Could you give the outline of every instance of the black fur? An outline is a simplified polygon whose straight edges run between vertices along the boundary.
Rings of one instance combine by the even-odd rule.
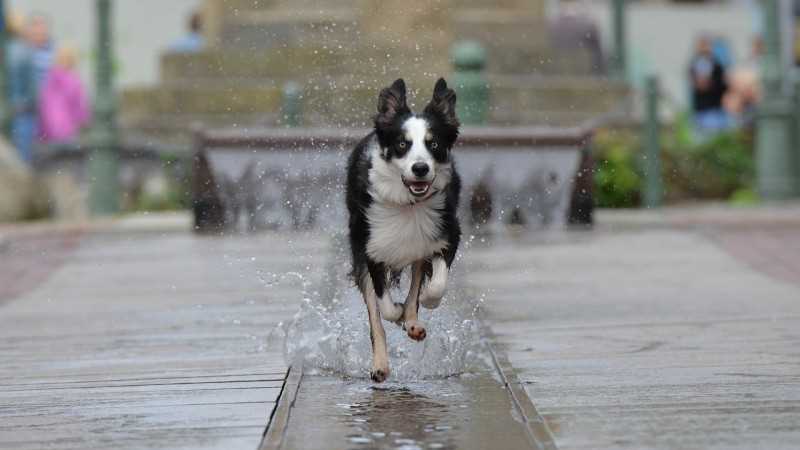
[[[348,163],[346,202],[349,214],[349,234],[352,257],[352,277],[363,293],[365,286],[361,285],[366,275],[370,275],[377,296],[381,297],[389,282],[399,280],[398,275],[390,272],[383,262],[372,260],[366,252],[370,236],[370,227],[366,214],[373,200],[369,192],[369,172],[371,168],[369,149],[376,139],[382,149],[388,150],[380,155],[388,161],[395,157],[401,157],[408,148],[402,149],[399,145],[404,139],[401,128],[406,119],[414,115],[407,106],[405,82],[400,79],[380,92],[378,103],[378,113],[374,119],[375,129],[357,144],[349,158]],[[428,148],[434,159],[440,162],[452,161],[452,149],[458,136],[459,123],[455,114],[456,93],[448,88],[445,80],[441,79],[436,83],[431,101],[419,116],[428,121],[436,148]],[[457,215],[461,185],[460,178],[453,162],[451,182],[443,189],[446,197],[445,204],[439,212],[441,219],[440,235],[448,242],[448,246],[442,253],[448,267],[453,263],[459,244],[461,233]],[[424,275],[431,276],[430,258],[437,255],[431,254],[424,268]]]

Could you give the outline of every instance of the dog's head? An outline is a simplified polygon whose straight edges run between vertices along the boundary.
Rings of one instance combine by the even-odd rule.
[[[399,78],[391,86],[381,90],[378,101],[378,112],[374,120],[376,133],[380,147],[381,157],[400,180],[411,195],[417,198],[429,196],[432,187],[448,183],[451,164],[451,152],[459,131],[459,123],[455,113],[456,93],[448,87],[444,79],[440,79],[436,82],[431,100],[420,114],[414,114],[407,105],[405,82]],[[446,173],[448,180],[436,180],[440,173]]]

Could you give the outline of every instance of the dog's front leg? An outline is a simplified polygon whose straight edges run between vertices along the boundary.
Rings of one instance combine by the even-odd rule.
[[[442,256],[436,256],[432,259],[431,266],[432,270],[430,279],[423,289],[419,300],[422,305],[429,309],[434,309],[438,307],[446,290],[449,269],[445,260]]]
[[[370,328],[370,335],[372,346],[372,366],[370,372],[370,376],[372,380],[379,383],[385,381],[390,373],[385,332],[381,321],[381,317],[378,305],[378,297],[375,292],[370,276],[365,276],[362,285],[362,294],[367,308]]]
[[[411,269],[412,273],[411,284],[409,292],[405,302],[404,313],[404,328],[411,339],[418,341],[424,340],[426,336],[426,330],[418,320],[419,297],[422,278],[423,261],[418,261],[413,264]]]

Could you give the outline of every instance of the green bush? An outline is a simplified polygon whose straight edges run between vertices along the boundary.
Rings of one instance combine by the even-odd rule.
[[[757,201],[753,188],[754,178],[754,164],[752,138],[748,133],[740,131],[723,132],[703,139],[695,137],[686,118],[679,118],[673,129],[663,132],[661,138],[661,151],[665,200],[670,203],[701,199],[726,199],[736,204],[750,204]],[[637,132],[628,130],[601,130],[596,133],[593,143],[593,150],[596,163],[595,182],[595,197],[597,206],[615,208],[639,206],[643,184],[641,168],[642,143]]]
[[[698,143],[686,147],[676,146],[665,146],[663,156],[668,198],[675,201],[685,199],[728,199],[738,190],[751,188],[754,177],[754,164],[751,145],[746,134],[738,131],[731,131],[718,134]]]
[[[616,131],[600,131],[595,136],[593,145],[596,163],[595,170],[595,194],[596,204],[600,207],[618,208],[639,206],[642,183],[642,178],[637,168],[638,140],[630,132]]]

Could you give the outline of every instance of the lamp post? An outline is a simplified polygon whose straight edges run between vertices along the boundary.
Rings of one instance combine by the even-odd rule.
[[[661,206],[663,197],[663,186],[659,137],[660,129],[660,123],[658,114],[659,96],[659,86],[658,79],[654,76],[650,76],[646,79],[645,88],[645,95],[646,99],[644,136],[645,148],[643,169],[645,178],[644,201],[644,206],[648,208],[656,208]]]
[[[106,215],[116,213],[119,209],[119,170],[118,137],[116,123],[116,105],[113,78],[113,61],[112,0],[96,0],[96,54],[95,71],[96,83],[94,107],[94,121],[90,136],[90,157],[88,167],[90,183],[89,192],[90,211],[94,215]]]
[[[756,169],[758,190],[764,200],[779,200],[789,198],[796,194],[796,181],[794,175],[796,161],[792,149],[792,100],[784,93],[784,73],[782,61],[782,36],[780,24],[783,2],[779,0],[766,0],[763,2],[765,23],[764,31],[765,52],[763,56],[762,76],[764,88],[764,98],[759,110],[757,123],[756,158]]]
[[[612,0],[612,14],[613,40],[614,46],[612,60],[612,73],[618,80],[626,80],[627,76],[627,45],[626,29],[627,25],[626,20],[626,0]]]
[[[451,53],[454,70],[452,78],[458,97],[456,108],[461,123],[468,125],[478,125],[485,124],[489,110],[489,86],[485,71],[487,56],[485,48],[476,41],[462,41],[456,43],[452,49]]]
[[[7,49],[7,37],[8,33],[6,23],[7,23],[5,7],[5,0],[0,0],[0,132],[5,132],[9,117],[7,101],[7,83],[6,79],[7,69],[6,53]]]

